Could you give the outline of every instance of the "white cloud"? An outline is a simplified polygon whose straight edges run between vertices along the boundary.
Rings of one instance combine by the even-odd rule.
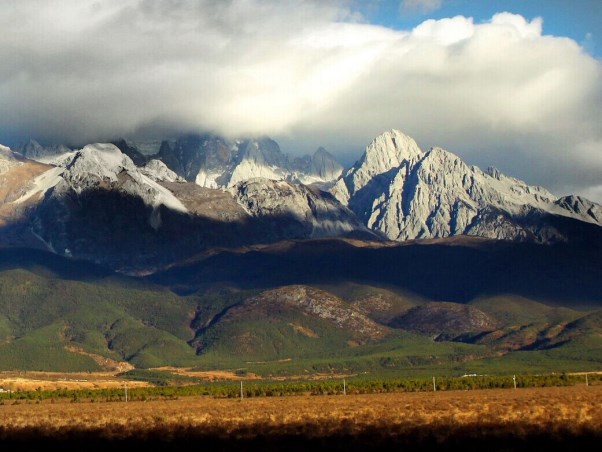
[[[412,36],[420,40],[435,42],[443,46],[448,46],[469,38],[474,34],[474,27],[472,18],[468,18],[461,16],[455,16],[457,17],[438,20],[429,19],[418,26],[412,31]]]
[[[460,17],[426,21],[413,30],[397,31],[361,22],[347,2],[239,0],[215,1],[104,0],[23,0],[0,4],[0,62],[0,143],[32,136],[42,140],[81,142],[131,134],[142,129],[212,130],[226,134],[270,134],[293,150],[311,151],[313,146],[324,145],[346,160],[359,157],[360,149],[381,132],[394,126],[417,138],[422,147],[441,146],[480,166],[494,165],[510,174],[561,193],[567,186],[585,194],[589,187],[599,186],[602,172],[602,65],[572,40],[542,34],[542,19],[529,20],[509,13],[496,14],[488,23],[475,24],[472,18]]]

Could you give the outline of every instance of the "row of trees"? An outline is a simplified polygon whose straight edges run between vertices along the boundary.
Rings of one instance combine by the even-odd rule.
[[[595,374],[583,375],[557,374],[541,375],[477,376],[424,378],[379,379],[322,380],[318,381],[258,382],[242,382],[242,397],[260,397],[298,395],[311,395],[362,394],[375,393],[482,389],[564,386],[580,384],[596,385],[602,383],[602,375]],[[235,398],[241,396],[241,383],[213,383],[178,385],[169,385],[127,389],[128,400],[144,400],[161,398],[165,399],[192,396],[207,396],[223,398]],[[8,391],[0,393],[0,403],[10,400],[70,399],[74,401],[118,401],[125,400],[127,381],[122,388],[100,389],[60,390]]]

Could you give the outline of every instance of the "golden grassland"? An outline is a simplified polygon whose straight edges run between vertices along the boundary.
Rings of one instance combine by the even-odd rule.
[[[602,445],[602,386],[579,386],[532,388],[320,396],[265,397],[242,399],[224,399],[192,396],[179,399],[119,402],[76,402],[47,400],[38,402],[6,401],[0,408],[0,439],[14,450],[24,450],[33,444],[58,445],[64,450],[74,450],[86,443],[86,449],[140,445],[153,450],[176,450],[199,441],[215,450],[304,450],[308,448],[336,450],[363,450],[367,447],[382,449],[395,448],[443,449],[462,446],[466,451],[486,447],[490,450],[524,450],[570,444],[574,447],[598,447]]]
[[[53,390],[103,389],[123,387],[124,380],[116,377],[116,372],[71,372],[65,373],[59,372],[15,371],[5,371],[0,373],[0,389],[16,391]],[[128,381],[128,387],[149,387],[149,383],[137,381]]]

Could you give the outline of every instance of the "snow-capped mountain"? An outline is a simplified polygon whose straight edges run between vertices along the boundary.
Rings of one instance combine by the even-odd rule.
[[[340,171],[340,165],[324,150],[291,162],[274,141],[268,139],[231,142],[219,137],[199,137],[163,142],[158,154],[134,154],[139,160],[138,165],[115,144],[90,144],[78,150],[46,151],[38,149],[36,156],[48,163],[31,160],[4,147],[0,148],[0,245],[43,247],[59,254],[93,260],[123,271],[152,271],[213,247],[236,247],[282,240],[340,236],[379,240],[386,238],[398,241],[464,235],[541,243],[602,240],[602,206],[575,195],[559,198],[543,188],[531,186],[491,168],[485,171],[463,162],[458,156],[437,147],[424,153],[411,138],[394,129],[376,138],[357,162],[331,186],[330,193],[319,189]],[[323,182],[304,185],[299,182]],[[129,146],[127,154],[136,150]]]
[[[146,271],[169,264],[215,246],[226,247],[295,239],[351,234],[359,234],[369,238],[378,238],[329,193],[284,181],[256,178],[237,182],[229,191],[210,189],[186,181],[162,161],[153,158],[140,168],[115,145],[98,143],[54,157],[53,164],[45,164],[27,159],[7,148],[0,148],[0,244],[12,246],[39,246],[62,255],[77,257],[99,262],[124,271]],[[246,153],[251,156],[258,148],[252,143],[248,143]]]
[[[234,186],[240,182],[259,177],[274,180],[284,180],[307,185],[311,184],[326,189],[330,188],[341,174],[344,169],[331,154],[321,147],[312,155],[307,155],[290,160],[288,155],[283,153],[277,143],[269,138],[231,140],[215,135],[188,135],[183,138],[149,142],[120,139],[111,143],[117,147],[139,167],[143,167],[151,160],[159,160],[180,177],[201,187],[226,189]],[[48,164],[61,164],[61,158],[74,151],[65,145],[42,146],[34,140],[29,141],[14,150],[29,159]]]
[[[122,151],[128,155],[139,165],[144,164],[144,159],[154,158],[163,161],[169,168],[188,181],[193,182],[202,187],[227,189],[234,186],[240,182],[259,177],[274,180],[286,180],[297,183],[312,184],[323,187],[330,185],[339,177],[343,169],[336,159],[323,148],[318,149],[312,156],[308,155],[290,160],[275,141],[269,138],[238,140],[230,140],[214,135],[191,135],[177,140],[163,141],[156,155],[148,155],[138,149],[141,144],[127,142],[123,139],[115,143]]]
[[[544,188],[531,186],[517,179],[503,175],[493,167],[484,172],[475,166],[469,166],[451,152],[436,147],[424,153],[412,138],[396,130],[391,130],[377,137],[366,149],[364,154],[337,182],[331,191],[337,199],[354,211],[367,227],[383,233],[392,240],[403,240],[419,238],[433,238],[464,234],[500,239],[548,243],[568,240],[567,220],[575,220],[602,226],[602,206],[578,197],[558,198]]]

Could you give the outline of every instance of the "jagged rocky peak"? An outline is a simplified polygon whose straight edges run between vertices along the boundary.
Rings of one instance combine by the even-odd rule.
[[[326,181],[331,180],[335,180],[341,175],[343,168],[341,164],[337,161],[333,155],[328,152],[325,148],[319,147],[312,155],[308,154],[294,159],[291,166],[292,170],[301,174],[301,177],[318,178]]]
[[[331,188],[342,173],[343,168],[335,158],[321,146],[312,155],[308,154],[294,159],[290,166],[291,173],[287,179],[293,182],[309,185],[313,185],[324,190]]]
[[[400,132],[393,130],[380,135],[367,148],[360,160],[336,183],[331,192],[341,202],[349,207],[368,227],[381,232],[393,240],[445,237],[464,234],[511,240],[523,240],[545,243],[566,240],[570,227],[562,233],[553,217],[558,215],[601,225],[601,208],[594,203],[570,199],[561,202],[547,190],[505,175],[495,168],[489,168],[485,171],[465,163],[456,155],[437,146],[423,154],[414,141]]]
[[[210,150],[218,144],[217,140],[211,136],[188,135],[175,141],[163,141],[156,158],[164,162],[169,168],[188,181],[194,182],[200,169],[206,165],[205,159],[208,149]]]
[[[556,200],[555,204],[560,207],[587,219],[591,219],[591,221],[602,225],[602,205],[593,202],[580,196],[571,195],[562,197]]]
[[[274,141],[268,138],[262,138],[260,139],[251,139],[240,142],[237,158],[226,186],[231,187],[242,181],[248,180],[256,177],[277,180],[285,180],[290,176],[288,157],[282,153],[278,144]]]
[[[26,158],[44,163],[47,163],[55,158],[71,151],[71,149],[64,145],[59,145],[43,146],[34,139],[30,139],[28,142],[22,145],[18,146],[15,150]]]
[[[267,177],[277,179],[285,178],[287,174],[287,157],[282,154],[277,143],[269,138],[238,140],[231,140],[215,135],[208,134],[204,135],[189,135],[174,141],[164,141],[155,157],[165,163],[168,167],[186,180],[208,188],[225,188],[230,187],[243,180],[255,177]]]
[[[325,180],[336,180],[341,174],[343,170],[343,166],[323,147],[319,147],[312,156],[312,173]]]
[[[266,137],[263,138],[246,140],[242,142],[239,148],[240,157],[239,160],[250,160],[257,164],[265,164],[269,166],[288,167],[288,158],[282,153],[278,143],[271,139]]]
[[[412,138],[397,130],[393,129],[376,137],[367,147],[363,155],[337,182],[331,191],[342,203],[347,204],[355,193],[359,192],[376,178],[382,174],[381,183],[388,183],[392,173],[405,164],[409,164],[418,160],[423,154],[416,142]]]
[[[207,134],[191,134],[175,139],[160,141],[139,141],[119,139],[112,142],[139,167],[144,167],[150,160],[160,160],[178,176],[201,187],[227,189],[242,181],[257,177],[267,178],[275,180],[288,180],[298,183],[315,184],[328,189],[340,175],[342,168],[335,158],[322,148],[317,150],[313,155],[290,161],[288,155],[282,152],[277,142],[268,137],[261,137],[238,139],[231,139],[209,133]],[[45,163],[58,164],[63,157],[54,155],[51,159],[45,156]]]
[[[341,172],[342,168],[331,155],[324,150],[319,150],[313,155],[290,161],[288,155],[282,152],[277,142],[267,137],[261,137],[231,140],[220,136],[209,134],[205,135],[189,135],[173,141],[164,141],[156,155],[146,157],[161,160],[173,171],[188,181],[193,182],[202,187],[226,189],[240,182],[257,177],[278,180],[286,180],[308,184],[313,183],[321,184],[334,182]]]
[[[208,188],[222,188],[226,186],[230,168],[237,155],[238,149],[237,144],[219,136],[208,134],[204,135],[189,135],[173,141],[166,141],[162,142],[159,153],[155,157],[165,163],[168,167],[186,180]]]
[[[393,129],[378,136],[368,146],[363,156],[353,168],[356,169],[355,174],[370,177],[387,172],[392,169],[397,168],[405,162],[413,162],[419,159],[423,154],[414,139],[397,130]]]

